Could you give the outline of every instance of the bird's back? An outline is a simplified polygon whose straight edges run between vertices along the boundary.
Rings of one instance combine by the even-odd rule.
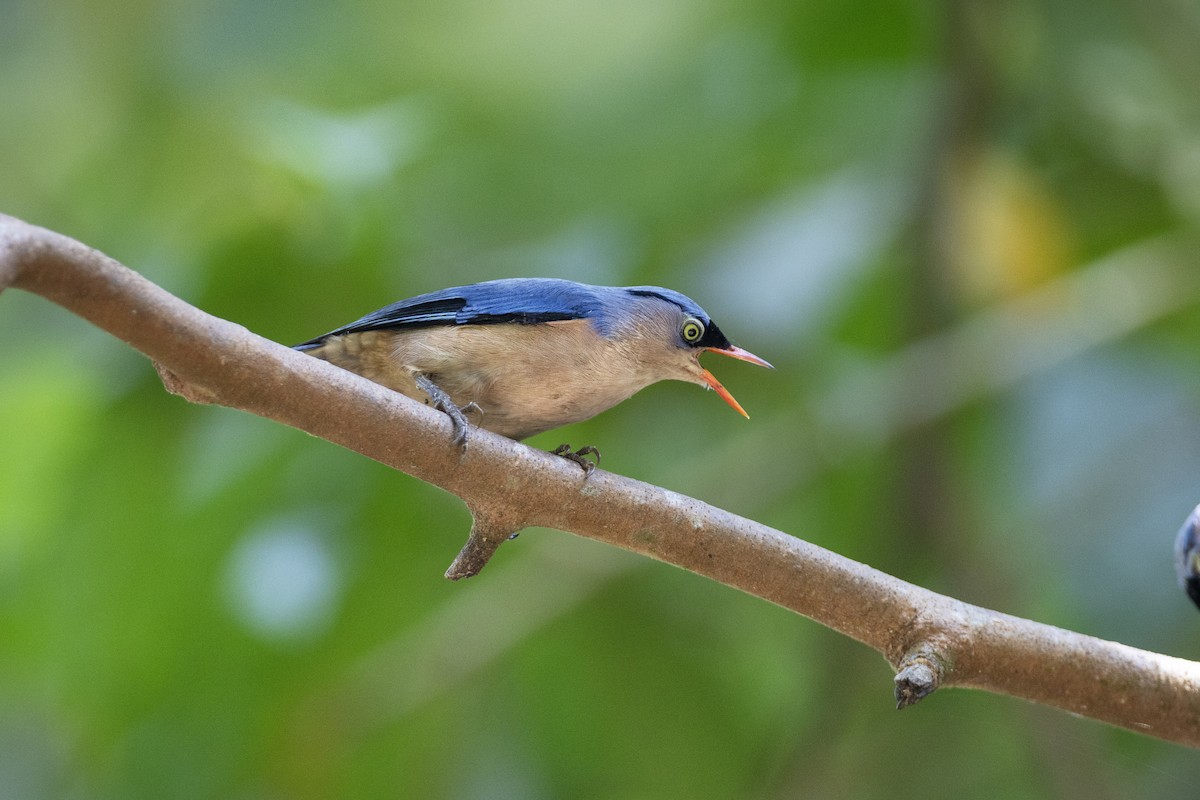
[[[418,328],[439,325],[491,324],[511,323],[530,324],[577,319],[591,319],[603,330],[606,313],[616,293],[624,293],[624,288],[594,286],[561,279],[539,278],[516,278],[497,280],[450,288],[405,299],[375,311],[347,325],[295,346],[299,350],[310,350],[330,337],[384,329]]]

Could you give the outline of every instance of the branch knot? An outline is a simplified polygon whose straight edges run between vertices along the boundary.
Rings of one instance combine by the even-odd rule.
[[[900,661],[895,679],[895,696],[898,711],[915,704],[937,690],[949,670],[949,664],[940,651],[932,643],[926,642],[909,651]]]

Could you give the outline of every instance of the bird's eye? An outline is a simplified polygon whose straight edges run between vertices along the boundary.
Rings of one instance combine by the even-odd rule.
[[[694,317],[688,317],[684,321],[681,327],[680,332],[681,336],[686,343],[693,344],[699,341],[704,336],[705,327],[703,323],[698,319]]]

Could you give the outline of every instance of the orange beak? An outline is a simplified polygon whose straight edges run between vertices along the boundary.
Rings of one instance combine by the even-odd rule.
[[[712,389],[737,412],[748,419],[749,415],[736,400],[708,370],[702,370],[701,376],[708,386]],[[741,348],[731,345],[727,348],[706,348],[708,351],[721,354],[769,368],[774,368],[769,362]]]

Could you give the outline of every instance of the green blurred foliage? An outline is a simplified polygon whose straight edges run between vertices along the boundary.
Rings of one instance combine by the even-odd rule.
[[[601,445],[608,468],[712,502],[967,601],[1184,657],[1200,658],[1200,620],[1173,583],[1172,533],[1200,497],[1200,397],[1196,268],[1187,245],[1200,225],[1200,5],[1184,0],[964,4],[882,0],[863,2],[466,3],[0,2],[0,209],[97,246],[195,305],[285,343],[303,340],[398,298],[453,284],[511,275],[550,275],[608,284],[662,283],[696,297],[735,340],[778,365],[772,374],[736,362],[711,365],[754,417],[748,424],[690,385],[658,385],[596,419],[531,442]],[[144,358],[42,299],[7,291],[0,306],[0,688],[0,798],[666,797],[1194,798],[1200,763],[1190,751],[1005,698],[949,690],[900,715],[891,709],[889,668],[875,654],[804,619],[688,574],[554,531],[526,531],[478,579],[452,586],[441,578],[470,521],[458,500],[331,445],[264,420],[167,396]]]

